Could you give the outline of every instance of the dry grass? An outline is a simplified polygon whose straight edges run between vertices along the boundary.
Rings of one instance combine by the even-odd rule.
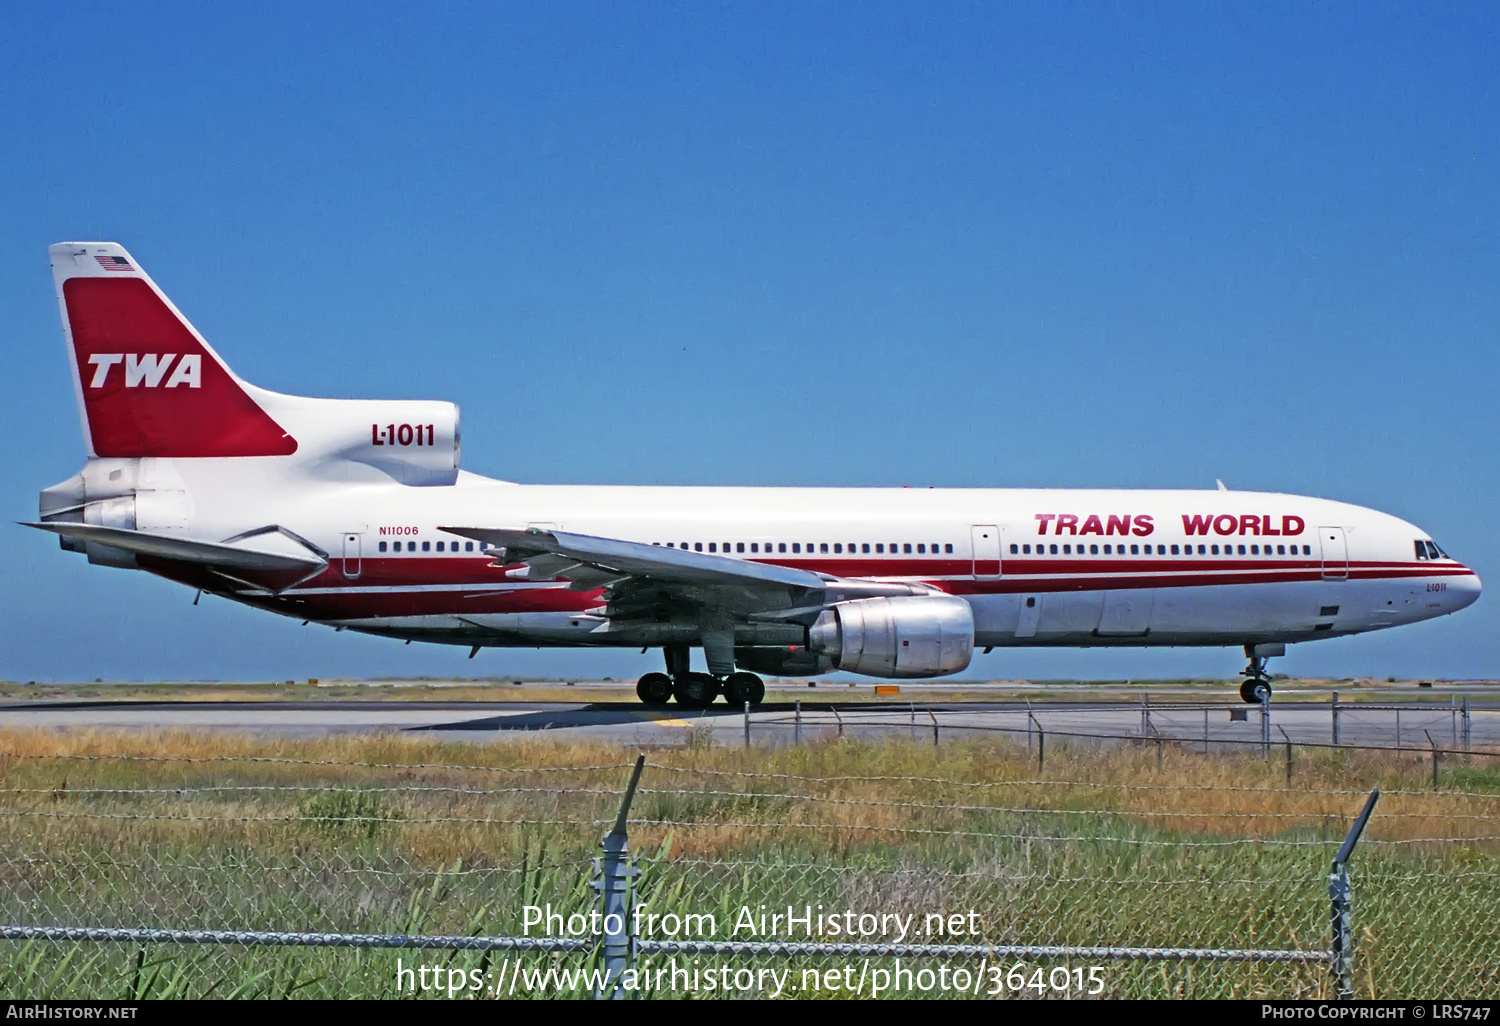
[[[1430,763],[1416,754],[1299,749],[1289,787],[1282,756],[1201,755],[1166,744],[1159,767],[1156,745],[1074,748],[1053,744],[1039,773],[1022,745],[1002,741],[933,746],[899,741],[824,741],[797,747],[747,751],[704,744],[653,752],[635,811],[642,841],[654,845],[672,833],[676,853],[710,858],[786,844],[789,836],[809,848],[880,848],[938,835],[979,838],[1025,832],[1057,836],[1137,834],[1187,840],[1323,840],[1340,838],[1372,785],[1384,789],[1371,840],[1438,845],[1466,839],[1473,850],[1495,851],[1500,782],[1483,768],[1449,769],[1458,787],[1431,791]],[[616,806],[631,754],[618,746],[535,737],[502,744],[457,744],[390,735],[327,736],[308,740],[180,731],[153,734],[0,730],[0,816],[83,837],[146,829],[185,840],[233,833],[259,844],[300,832],[300,802],[318,789],[382,789],[402,822],[392,830],[423,861],[475,857],[542,823],[586,846]]]
[[[640,897],[658,911],[711,912],[730,922],[739,906],[817,903],[881,911],[984,910],[984,939],[1000,943],[1325,947],[1328,858],[1371,785],[1385,790],[1355,870],[1366,996],[1435,996],[1438,984],[1481,995],[1499,992],[1500,888],[1496,842],[1458,840],[1491,835],[1500,816],[1500,772],[1493,766],[1452,767],[1449,786],[1433,794],[1428,763],[1366,753],[1324,751],[1298,759],[1288,788],[1283,760],[1203,754],[1157,747],[1074,748],[1050,743],[1043,772],[1020,743],[988,741],[946,745],[825,739],[799,747],[747,750],[705,744],[651,752],[633,812],[631,850],[649,855]],[[520,908],[534,902],[588,908],[588,860],[614,815],[635,749],[530,736],[500,744],[451,743],[396,735],[293,738],[177,731],[113,733],[0,730],[0,918],[11,922],[413,933],[520,933]],[[388,995],[395,955],[263,950],[238,955],[170,948],[170,993],[226,992]],[[1317,996],[1327,989],[1318,967],[1143,965],[1110,968],[1112,996]],[[3,992],[76,996],[135,994],[144,986],[127,948],[29,948],[0,969]],[[71,951],[93,961],[86,975],[61,971]]]

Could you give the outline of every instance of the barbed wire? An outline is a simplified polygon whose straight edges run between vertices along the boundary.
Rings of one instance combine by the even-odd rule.
[[[1224,810],[1212,812],[1194,812],[1154,809],[1102,808],[1064,809],[894,801],[779,792],[652,788],[640,787],[637,795],[725,798],[733,800],[781,800],[857,807],[1028,815],[1085,816],[1148,816],[1181,819],[1221,819],[1225,818],[1278,819],[1351,818],[1347,811],[1274,812],[1247,810]],[[185,787],[145,788],[97,788],[72,786],[57,788],[0,788],[0,795],[42,795],[61,799],[87,795],[172,796],[227,793],[329,793],[327,785],[208,785]],[[505,795],[585,795],[617,800],[619,792],[615,790],[576,788],[503,788],[481,789],[410,785],[347,788],[362,794],[450,794],[474,797]],[[1382,811],[1382,819],[1495,820],[1495,815],[1421,811]]]
[[[577,766],[555,766],[503,767],[472,764],[420,763],[381,763],[299,759],[284,757],[224,755],[220,756],[153,756],[128,753],[110,754],[64,753],[24,753],[0,750],[0,759],[35,760],[124,761],[157,763],[205,764],[212,763],[259,763],[283,765],[345,768],[410,770],[416,769],[477,771],[503,773],[587,772],[610,770],[630,770],[633,762]]]

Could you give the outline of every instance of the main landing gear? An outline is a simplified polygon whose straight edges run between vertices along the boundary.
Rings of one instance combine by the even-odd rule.
[[[1269,657],[1286,654],[1284,644],[1248,644],[1243,647],[1249,661],[1243,672],[1246,677],[1240,688],[1240,695],[1243,701],[1257,705],[1271,696],[1272,690],[1269,676],[1266,670],[1266,662]]]
[[[688,667],[689,648],[685,645],[664,645],[667,673],[654,672],[645,674],[637,683],[637,695],[644,704],[661,707],[674,699],[679,706],[687,708],[708,708],[721,693],[731,707],[742,708],[746,702],[756,707],[764,700],[765,686],[760,677],[748,672],[733,672],[722,678],[709,674],[690,671]]]

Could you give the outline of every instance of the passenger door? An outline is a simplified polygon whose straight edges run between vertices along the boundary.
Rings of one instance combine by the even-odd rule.
[[[355,579],[359,577],[362,569],[361,562],[362,538],[360,533],[351,532],[343,534],[343,573],[346,578]]]
[[[995,525],[976,525],[971,527],[972,555],[972,574],[975,579],[987,578],[991,579],[1001,576],[1001,549],[999,528]]]
[[[1347,541],[1344,528],[1335,526],[1326,526],[1318,528],[1321,551],[1322,567],[1322,578],[1329,580],[1340,580],[1347,579],[1349,570]]]

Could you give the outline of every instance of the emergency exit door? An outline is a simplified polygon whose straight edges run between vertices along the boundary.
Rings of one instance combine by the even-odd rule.
[[[345,577],[351,579],[358,578],[361,573],[361,561],[362,535],[358,533],[346,533],[343,537],[343,572]]]

